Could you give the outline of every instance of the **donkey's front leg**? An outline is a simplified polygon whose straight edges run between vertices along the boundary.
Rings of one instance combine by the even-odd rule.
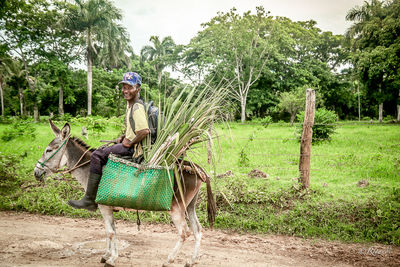
[[[102,215],[104,219],[105,224],[106,236],[106,245],[107,243],[106,253],[102,256],[101,261],[101,263],[105,263],[104,267],[105,266],[114,266],[115,262],[118,257],[118,252],[117,243],[116,232],[113,215],[113,208],[108,206],[100,205],[99,204],[99,208]]]

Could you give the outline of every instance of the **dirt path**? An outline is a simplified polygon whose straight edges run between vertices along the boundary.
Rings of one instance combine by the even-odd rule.
[[[293,237],[269,235],[245,235],[205,229],[203,233],[202,248],[197,266],[400,266],[400,248],[382,245],[348,244],[315,240],[305,240]],[[99,219],[79,219],[10,212],[0,212],[0,266],[104,266],[98,262],[105,249],[103,222]],[[142,225],[142,229],[138,233],[136,224],[124,221],[117,221],[116,225],[120,248],[117,266],[161,266],[174,246],[177,237],[174,228],[168,225]],[[173,266],[181,266],[190,258],[194,243],[191,236],[184,245]]]

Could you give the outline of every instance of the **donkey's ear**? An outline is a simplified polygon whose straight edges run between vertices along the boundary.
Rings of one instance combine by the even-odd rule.
[[[57,126],[53,123],[51,119],[49,119],[50,126],[53,132],[57,137],[60,136],[61,132]]]
[[[61,131],[61,138],[64,139],[70,134],[70,125],[67,123],[66,122]]]

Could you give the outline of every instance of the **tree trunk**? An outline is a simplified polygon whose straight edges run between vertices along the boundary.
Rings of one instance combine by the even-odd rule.
[[[2,82],[2,78],[0,78],[0,91],[1,107],[1,115],[4,116],[4,100],[3,91]]]
[[[162,76],[162,71],[159,71],[158,74],[158,84],[160,87]]]
[[[20,108],[20,116],[22,117],[24,113],[23,110],[24,110],[23,107],[23,95],[24,97],[23,92],[21,89],[22,88],[19,88],[19,92]]]
[[[399,123],[400,119],[400,105],[397,105],[397,120]],[[399,99],[400,97],[400,89],[399,91]]]
[[[296,113],[292,113],[290,119],[290,125],[293,126],[294,121],[296,117]]]
[[[88,56],[88,60],[87,77],[88,101],[88,116],[92,114],[92,60],[90,56]]]
[[[243,96],[241,99],[241,122],[244,123],[246,119],[246,112],[245,114],[246,108],[246,100]]]
[[[63,87],[61,84],[59,94],[59,100],[58,111],[59,115],[64,115],[63,100]]]
[[[34,107],[34,122],[38,122],[39,120],[39,110],[36,102],[35,100]]]
[[[400,105],[397,105],[397,120],[399,123],[400,119]]]
[[[360,97],[359,84],[357,84],[357,88],[358,100],[358,113],[359,121],[361,121],[361,110]]]
[[[92,113],[92,67],[93,63],[92,59],[91,50],[92,45],[91,44],[91,38],[90,29],[88,29],[87,36],[86,35],[87,41],[87,80],[88,100],[88,111],[87,115],[90,116]]]
[[[383,119],[383,103],[380,103],[379,106],[379,122],[382,123]]]
[[[119,86],[117,85],[115,86],[116,94],[115,100],[117,107],[116,111],[117,113],[117,117],[119,117],[121,112],[120,109],[120,93]]]

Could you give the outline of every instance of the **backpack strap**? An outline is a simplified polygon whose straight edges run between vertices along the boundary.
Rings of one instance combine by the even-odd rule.
[[[136,135],[135,127],[135,123],[133,119],[133,110],[134,112],[133,107],[138,103],[144,105],[143,101],[139,99],[136,101],[135,102],[130,109],[129,116],[129,123],[131,128],[135,134]]]

